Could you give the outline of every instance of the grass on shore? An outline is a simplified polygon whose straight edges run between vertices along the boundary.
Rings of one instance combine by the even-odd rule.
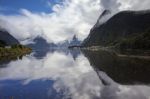
[[[13,45],[7,48],[6,47],[4,48],[5,47],[0,47],[0,59],[6,57],[17,57],[22,56],[26,54],[29,54],[32,50],[32,49],[22,45]]]

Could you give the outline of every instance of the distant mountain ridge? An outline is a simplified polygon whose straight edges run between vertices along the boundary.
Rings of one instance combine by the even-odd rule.
[[[72,39],[70,40],[72,41],[66,40],[65,41],[58,44],[58,47],[63,47],[68,48],[70,46],[78,46],[82,43],[81,42],[75,34]]]
[[[79,46],[81,42],[77,37],[75,34],[70,42],[69,46]]]
[[[53,48],[68,48],[68,46],[72,46],[81,44],[81,40],[80,42],[77,37],[75,36],[77,35],[74,35],[71,41],[67,40],[66,40],[63,42],[56,44],[52,43],[48,43],[45,39],[45,38],[39,36],[33,39],[33,42],[35,42],[27,45],[27,46],[35,50],[47,50]]]
[[[49,43],[42,37],[39,36],[34,39],[33,40],[34,43],[32,44],[28,44],[27,46],[35,50],[44,50],[42,49],[46,50],[52,47],[57,47],[57,45],[53,43]]]
[[[115,45],[119,45],[120,42],[121,44],[124,39],[126,39],[126,46],[128,46],[128,43],[132,43],[130,41],[137,43],[138,42],[139,44],[140,40],[136,40],[139,39],[137,38],[144,39],[143,43],[150,43],[149,40],[149,38],[147,38],[142,34],[147,34],[148,37],[150,33],[145,33],[150,29],[150,10],[146,10],[148,11],[123,11],[118,13],[112,17],[106,22],[97,27],[92,28],[88,37],[83,41],[82,46],[86,47],[95,46],[104,46]],[[144,45],[148,48],[150,48],[150,46],[148,45]],[[139,35],[143,35],[144,36],[139,37]],[[131,45],[134,46],[134,44]],[[127,39],[129,38],[130,40]]]

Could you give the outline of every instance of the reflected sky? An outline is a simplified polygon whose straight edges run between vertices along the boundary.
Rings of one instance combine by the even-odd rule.
[[[105,73],[101,71],[96,72],[90,64],[89,60],[81,53],[75,58],[73,56],[72,51],[66,54],[65,52],[61,51],[52,51],[54,52],[49,51],[45,56],[41,58],[37,58],[33,55],[25,56],[20,60],[12,61],[2,68],[0,68],[0,99],[9,99],[13,97],[15,99],[19,98],[20,99],[55,99],[150,99],[150,86],[146,85],[121,85],[115,82]]]

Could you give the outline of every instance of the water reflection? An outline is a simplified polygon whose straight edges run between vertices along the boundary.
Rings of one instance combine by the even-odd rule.
[[[115,82],[105,73],[101,71],[99,72],[98,73],[98,74],[102,82],[104,82],[104,85],[100,92],[101,92],[101,96],[100,99],[149,99],[150,97],[150,87],[145,85],[121,85]]]
[[[74,59],[76,59],[78,56],[79,55],[81,54],[81,51],[77,49],[71,50],[66,49],[68,48],[60,48],[62,49],[58,48],[53,48],[55,49],[46,49],[42,50],[44,49],[39,50],[38,48],[38,50],[34,50],[32,54],[35,58],[39,59],[43,58],[49,53],[53,53],[57,51],[58,52],[60,52],[66,54],[66,55],[71,54]]]
[[[54,52],[49,52],[46,56],[41,59],[37,59],[37,58],[33,56],[23,57],[22,60],[13,61],[8,64],[6,68],[1,68],[0,71],[0,83],[1,87],[0,88],[2,96],[0,96],[2,98],[8,98],[11,96],[18,98],[22,97],[21,98],[26,99],[23,96],[27,98],[28,97],[32,99],[38,98],[43,99],[48,99],[51,97],[58,99],[61,98],[65,98],[67,99],[68,97],[74,99],[82,99],[87,98],[85,99],[90,99],[93,97],[99,97],[100,93],[99,94],[100,88],[100,83],[98,78],[95,72],[94,72],[87,59],[81,54],[74,60],[71,54],[63,53],[65,52],[56,51]]]
[[[106,72],[112,79],[121,84],[150,84],[150,80],[148,75],[150,75],[150,59],[148,59],[136,57],[119,56],[115,53],[114,53],[107,51],[102,50],[100,51],[94,51],[84,50],[83,52],[86,57],[88,58],[90,63],[93,68],[97,68],[99,70]]]
[[[46,54],[39,54],[39,52],[35,52],[30,55],[31,56],[26,56],[22,57],[22,60],[11,61],[11,62],[7,64],[5,68],[0,68],[0,99],[11,99],[9,98],[18,99],[149,99],[150,97],[150,87],[147,85],[122,85],[117,83],[109,77],[111,77],[111,76],[102,71],[99,71],[102,69],[93,67],[97,63],[96,61],[92,61],[91,59],[98,60],[99,58],[100,57],[96,57],[94,53],[92,57],[89,53],[84,51],[84,55],[78,50],[55,50],[51,51],[47,51]],[[101,57],[106,57],[106,55],[105,55]],[[108,60],[104,60],[110,62],[109,59]],[[84,57],[87,56],[88,58]],[[105,65],[107,64],[102,64]]]

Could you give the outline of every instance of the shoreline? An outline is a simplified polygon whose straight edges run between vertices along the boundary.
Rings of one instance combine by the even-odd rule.
[[[89,47],[74,47],[77,48],[78,48],[82,50],[97,51],[107,51],[111,53],[115,53],[117,56],[122,57],[138,58],[150,59],[150,50],[135,49],[125,49],[121,50],[123,49],[118,49],[113,46],[104,47],[102,46],[93,46]],[[74,48],[70,48],[73,49],[74,49]]]

